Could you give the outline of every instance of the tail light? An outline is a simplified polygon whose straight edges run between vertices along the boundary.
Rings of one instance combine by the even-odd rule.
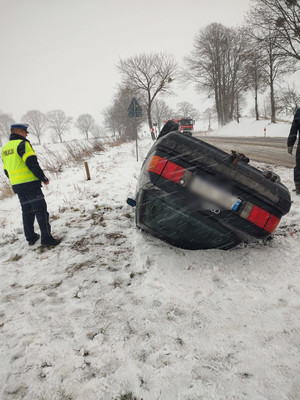
[[[182,167],[162,157],[155,155],[150,158],[147,168],[148,173],[149,172],[153,172],[164,177],[165,178],[174,182],[175,183],[179,183],[183,175],[186,170]]]
[[[147,171],[157,173],[155,174],[161,175],[163,169],[167,163],[168,161],[165,159],[156,155],[155,155],[150,158],[147,168]]]
[[[251,222],[260,227],[260,228],[264,228],[270,216],[270,213],[259,207],[254,205],[247,219]]]
[[[249,221],[253,223],[257,226],[265,230],[270,233],[272,233],[277,227],[281,219],[277,217],[265,210],[255,205],[252,205],[251,210],[248,216],[243,215],[243,213],[240,215],[245,218]]]
[[[264,228],[266,230],[270,233],[274,232],[274,231],[277,227],[280,221],[280,219],[275,216],[271,214],[269,219],[266,224]]]
[[[164,169],[163,170],[161,175],[165,178],[172,181],[176,183],[179,183],[185,171],[185,169],[177,165],[172,162],[168,161]]]

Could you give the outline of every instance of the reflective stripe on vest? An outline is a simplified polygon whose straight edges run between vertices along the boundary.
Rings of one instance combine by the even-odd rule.
[[[17,149],[18,145],[23,141],[21,140],[10,140],[2,149],[2,157],[4,168],[8,173],[11,184],[14,185],[39,180],[28,168],[26,165],[27,158],[35,154],[30,144],[25,140],[25,153],[22,158],[18,154]]]

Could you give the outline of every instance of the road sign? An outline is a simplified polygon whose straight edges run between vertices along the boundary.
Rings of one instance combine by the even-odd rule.
[[[133,98],[128,108],[128,116],[131,117],[141,117],[142,115],[142,109],[138,102],[135,98]]]

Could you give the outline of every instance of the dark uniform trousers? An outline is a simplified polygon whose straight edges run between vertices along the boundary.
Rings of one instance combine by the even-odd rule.
[[[51,228],[49,222],[49,214],[47,211],[47,205],[43,194],[41,189],[33,189],[35,190],[17,193],[19,200],[21,204],[22,210],[23,223],[25,236],[27,241],[30,241],[35,238],[36,235],[34,231],[34,221],[36,216],[36,218],[40,228],[41,234],[41,241],[49,237],[51,233]]]
[[[300,138],[299,140],[296,152],[296,165],[294,169],[294,182],[300,183]]]

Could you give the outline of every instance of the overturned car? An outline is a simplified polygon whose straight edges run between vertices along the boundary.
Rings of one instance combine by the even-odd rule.
[[[229,249],[243,242],[255,239],[267,239],[274,231],[278,225],[282,216],[289,212],[291,201],[289,191],[280,181],[279,177],[270,172],[266,174],[248,164],[249,159],[234,152],[229,154],[196,138],[174,131],[166,133],[166,128],[151,148],[143,164],[137,188],[136,199],[136,225],[143,230],[175,246],[188,249]]]

